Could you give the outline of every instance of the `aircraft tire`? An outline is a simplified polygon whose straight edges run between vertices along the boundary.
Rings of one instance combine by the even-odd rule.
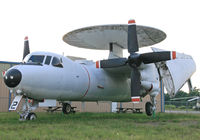
[[[26,119],[27,120],[34,120],[38,117],[37,116],[35,113],[31,112],[32,113],[29,113]]]
[[[153,106],[151,102],[147,102],[145,105],[145,109],[146,113],[148,116],[152,116],[153,112],[153,108],[152,110]]]
[[[68,114],[71,113],[71,105],[68,103],[63,103],[63,105],[62,110],[64,114]]]

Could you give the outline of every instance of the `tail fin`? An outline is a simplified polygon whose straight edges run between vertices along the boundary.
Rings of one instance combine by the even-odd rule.
[[[167,91],[170,96],[175,96],[175,95],[190,78],[196,70],[196,66],[194,61],[192,57],[188,55],[179,53],[177,53],[177,59],[164,62],[162,62],[156,63],[157,68],[159,69],[160,75],[163,81],[165,87]],[[152,48],[153,52],[164,51],[156,48]]]

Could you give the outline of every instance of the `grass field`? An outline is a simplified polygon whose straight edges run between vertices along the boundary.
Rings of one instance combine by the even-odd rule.
[[[22,122],[18,121],[18,114],[13,112],[11,113],[0,113],[0,140],[90,140],[88,139],[97,140],[124,140],[128,139],[133,140],[200,140],[200,115],[178,114],[167,114],[161,113],[157,114],[156,118],[147,117],[145,114],[125,114],[103,113],[79,113],[67,115],[63,115],[62,113],[55,113],[51,114],[43,113],[37,113],[38,119],[33,121],[28,121]]]

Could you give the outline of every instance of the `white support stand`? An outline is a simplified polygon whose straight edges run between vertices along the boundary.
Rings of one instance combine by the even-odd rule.
[[[116,112],[117,110],[117,102],[112,102],[112,112]]]

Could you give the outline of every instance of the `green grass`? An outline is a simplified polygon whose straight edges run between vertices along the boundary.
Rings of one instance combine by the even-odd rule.
[[[194,109],[188,108],[185,106],[181,106],[177,107],[174,105],[165,105],[165,110],[169,110],[178,111],[197,111]]]
[[[51,114],[43,113],[37,113],[38,119],[33,121],[28,121],[22,122],[18,121],[18,114],[13,112],[11,113],[0,113],[0,140],[90,140],[88,139],[97,140],[122,140],[131,139],[138,140],[175,140],[196,140],[200,139],[200,115],[180,114],[167,114],[161,113],[157,114],[156,118],[148,117],[144,114],[130,114],[98,113],[79,113],[67,115],[63,115],[62,113],[55,113]]]

